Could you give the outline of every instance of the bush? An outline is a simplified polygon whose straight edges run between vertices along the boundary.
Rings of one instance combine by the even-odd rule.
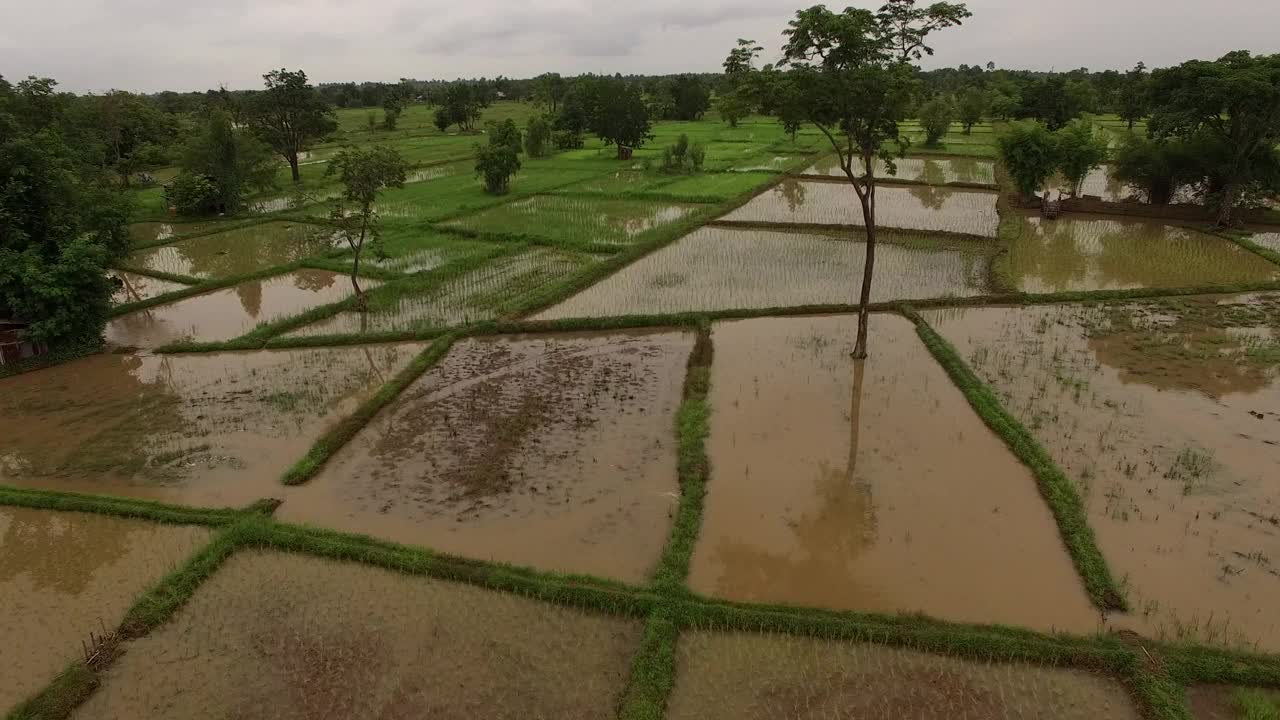
[[[926,134],[926,146],[936,146],[949,130],[954,118],[955,110],[951,102],[943,96],[936,96],[924,104],[919,111],[921,124]]]
[[[1058,160],[1058,167],[1070,188],[1071,196],[1077,196],[1082,183],[1091,171],[1101,165],[1107,154],[1107,142],[1098,136],[1090,122],[1085,120],[1077,120],[1071,122],[1055,133],[1056,153]]]
[[[166,189],[165,196],[168,205],[175,208],[180,215],[199,215],[212,213],[218,210],[218,191],[214,182],[205,175],[189,172],[181,172]]]
[[[1011,124],[1008,131],[998,137],[998,146],[1001,159],[1020,193],[1025,196],[1035,195],[1042,189],[1047,178],[1056,170],[1058,163],[1055,137],[1042,122],[1025,121]]]
[[[669,174],[685,174],[697,172],[701,170],[705,157],[705,152],[699,143],[691,146],[687,134],[681,134],[676,143],[663,149],[661,172]]]
[[[531,157],[544,157],[550,153],[550,126],[544,118],[535,115],[528,120],[525,137],[525,147],[527,154]]]
[[[505,194],[509,189],[510,179],[521,167],[519,156],[521,145],[520,133],[513,120],[508,119],[500,123],[490,123],[488,127],[489,141],[487,146],[476,146],[477,154],[476,172],[478,176],[483,178],[486,191],[493,194]]]
[[[563,130],[554,133],[552,137],[552,141],[555,147],[559,150],[563,150],[580,149],[584,147],[584,137],[581,133],[571,130]]]

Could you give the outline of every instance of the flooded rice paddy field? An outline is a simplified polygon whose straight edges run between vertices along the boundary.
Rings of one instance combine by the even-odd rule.
[[[141,222],[128,225],[128,229],[131,240],[134,245],[150,245],[163,241],[180,239],[188,236],[218,231],[223,228],[233,227],[241,223],[236,221],[212,220],[197,222]]]
[[[922,612],[949,620],[1005,624],[1088,633],[1100,625],[1029,470],[989,431],[919,340],[911,322],[897,315],[872,316],[873,352],[864,366],[850,359],[857,318],[850,316],[773,318],[715,323],[712,336],[715,352],[711,375],[710,472],[702,526],[692,562],[690,585],[695,591],[728,599],[890,613]]]
[[[42,689],[73,661],[82,658],[82,641],[116,628],[137,597],[202,546],[210,534],[206,529],[161,525],[101,515],[59,512],[0,506],[0,600],[6,611],[0,615],[2,672],[0,676],[0,710],[6,710]]]
[[[1079,489],[1103,553],[1116,576],[1124,581],[1134,613],[1112,621],[1151,637],[1271,650],[1280,649],[1280,618],[1275,611],[1280,588],[1280,295],[1260,295],[1157,301],[1123,305],[932,310],[924,314],[1030,430]]]
[[[615,199],[590,199],[550,195],[542,195],[506,204],[450,222],[445,225],[478,232],[521,235],[535,235],[555,241],[620,245],[632,242],[641,234],[678,220],[695,211],[696,205],[647,202]]]
[[[71,717],[100,719],[169,718],[220,720],[241,717],[268,717],[295,720],[322,718],[441,719],[506,718],[611,718],[628,678],[631,659],[642,635],[639,621],[596,616],[515,596],[368,567],[294,555],[245,550],[230,558],[163,627],[127,645],[125,654],[105,672],[102,684]]]
[[[118,280],[119,284],[111,297],[111,304],[116,305],[142,301],[187,288],[189,286],[171,281],[119,270],[111,270],[108,275]]]
[[[200,506],[237,506],[280,494],[279,476],[306,452],[321,433],[381,387],[426,347],[420,344],[186,355],[99,354],[36,372],[5,379],[0,397],[0,485],[139,497]]]
[[[856,304],[859,300],[866,244],[846,237],[808,233],[705,227],[637,261],[565,301],[535,316],[541,319],[796,306],[820,304]],[[925,235],[884,231],[879,239],[871,301],[973,296],[988,292],[991,247],[983,247],[981,241],[939,239]]]
[[[470,557],[505,561],[547,569],[588,573],[640,583],[648,579],[660,555],[678,498],[673,424],[694,335],[682,332],[638,332],[619,334],[553,334],[463,340],[354,438],[306,488],[306,493],[284,503],[278,516],[410,543]]]
[[[1272,720],[1280,715],[1280,691],[1272,690],[1210,685],[1190,687],[1187,692],[1192,717],[1196,720]]]
[[[1120,683],[1084,671],[970,661],[896,648],[778,635],[693,633],[682,634],[677,647],[677,678],[667,709],[668,720],[826,720],[830,718],[857,718],[861,720],[987,720],[994,718],[1029,720],[1052,717],[1058,720],[1137,720],[1140,716]]]
[[[882,228],[955,233],[995,238],[999,222],[996,207],[997,193],[922,185],[910,187],[881,186],[877,191],[877,222]],[[788,179],[723,217],[725,222],[862,226],[861,207],[852,187],[845,183],[792,180]]]
[[[302,269],[283,275],[252,281],[123,315],[109,321],[105,334],[108,343],[122,347],[155,348],[178,341],[195,341],[208,342],[229,340],[246,334],[260,324],[299,314],[316,307],[341,301],[354,293],[348,276],[325,270]],[[361,287],[367,290],[381,284],[375,280],[361,279]]]
[[[195,237],[171,244],[136,251],[125,260],[123,265],[152,271],[204,279],[236,276],[263,270],[330,251],[338,247],[332,230],[318,225],[281,221],[277,221]]]
[[[1269,231],[1252,234],[1249,239],[1253,242],[1261,246],[1276,252],[1280,253],[1280,231]]]
[[[1072,215],[1049,221],[1037,216],[1028,216],[1021,235],[1013,242],[1008,257],[1010,276],[1017,288],[1026,292],[1041,293],[1074,290],[1106,290],[1151,287],[1168,288],[1280,280],[1280,267],[1228,240],[1157,221],[1082,215]]]
[[[320,336],[349,333],[366,333],[426,329],[465,325],[494,319],[517,309],[523,299],[548,285],[565,279],[597,260],[594,256],[544,248],[537,248],[498,259],[480,268],[444,282],[421,293],[400,296],[385,307],[373,301],[368,312],[343,312],[286,334],[286,336]]]
[[[967,183],[995,185],[994,161],[973,158],[921,158],[912,157],[895,159],[896,175],[889,174],[887,163],[878,159],[875,164],[875,176],[890,182],[895,179],[922,182],[933,185],[941,185],[951,183]],[[837,156],[827,156],[804,171],[804,175],[816,175],[845,177]],[[863,162],[855,159],[855,172],[861,174],[865,173]]]

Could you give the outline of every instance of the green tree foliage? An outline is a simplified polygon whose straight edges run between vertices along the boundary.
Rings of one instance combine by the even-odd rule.
[[[607,145],[617,145],[619,158],[623,157],[623,147],[634,148],[642,146],[645,141],[652,138],[650,119],[639,86],[619,78],[601,78],[594,83],[594,94],[593,111],[589,117],[589,129]]]
[[[568,88],[568,83],[559,73],[545,73],[535,78],[533,94],[534,102],[546,108],[552,115],[556,114]]]
[[[390,87],[384,95],[382,105],[384,113],[383,118],[383,128],[390,131],[396,129],[399,117],[408,105],[410,97],[409,90],[404,84]]]
[[[1149,103],[1149,89],[1150,77],[1146,72],[1146,65],[1140,61],[1134,68],[1125,75],[1117,94],[1116,111],[1119,116],[1128,123],[1128,129],[1132,130],[1135,122],[1147,115]]]
[[[327,164],[326,177],[337,175],[343,189],[334,204],[330,218],[340,237],[347,242],[353,256],[351,281],[360,311],[366,310],[366,297],[357,280],[362,253],[367,243],[378,257],[384,257],[376,207],[377,196],[385,189],[404,187],[408,164],[396,150],[383,146],[375,146],[368,149],[356,148],[343,150]]]
[[[736,128],[739,122],[750,114],[753,108],[751,100],[751,93],[744,87],[727,89],[716,96],[715,107],[721,118],[731,126]]]
[[[1067,81],[1061,77],[1040,78],[1027,86],[1023,92],[1023,104],[1022,113],[1045,123],[1049,130],[1057,130],[1080,114],[1080,108],[1074,104],[1077,99],[1067,92]]]
[[[1038,194],[1044,186],[1045,182],[1056,170],[1058,165],[1057,144],[1054,136],[1043,123],[1023,121],[1011,124],[1008,130],[997,138],[998,147],[1002,163],[1011,176],[1018,191],[1024,196],[1032,196]]]
[[[181,214],[201,214],[215,212],[233,213],[241,209],[247,196],[254,192],[275,187],[275,163],[270,149],[252,134],[236,129],[229,113],[215,107],[205,113],[204,121],[185,148],[181,162],[182,172],[167,193],[170,202]]]
[[[528,119],[525,135],[525,149],[529,157],[536,158],[545,157],[551,153],[551,125],[544,116],[534,115]]]
[[[1019,97],[1012,96],[1000,90],[996,90],[991,93],[989,101],[989,112],[991,117],[997,119],[1006,120],[1014,116],[1017,112],[1020,106],[1020,101]]]
[[[747,77],[754,69],[754,61],[763,49],[753,40],[738,38],[736,47],[731,50],[723,64],[724,72],[727,78]]]
[[[67,141],[80,135],[68,112],[69,96],[57,94],[53,80],[32,78],[12,85],[0,77],[0,316],[29,322],[30,337],[57,346],[99,342],[108,312],[113,286],[105,271],[128,251],[129,241],[125,225],[129,210],[128,201],[115,189],[92,153],[76,149]]]
[[[914,69],[908,61],[933,51],[924,42],[934,30],[958,24],[970,15],[964,6],[938,2],[928,8],[916,8],[913,0],[891,0],[878,14],[851,6],[838,14],[820,5],[798,12],[785,31],[784,61],[791,69],[797,90],[795,94],[807,122],[814,124],[829,140],[861,205],[866,243],[866,257],[861,288],[858,333],[853,354],[860,359],[866,357],[869,307],[876,252],[875,162],[888,142],[904,149],[907,143],[899,138],[898,124],[903,118],[915,88]],[[893,158],[884,158],[892,166]]]
[[[925,133],[925,144],[929,146],[937,146],[947,133],[955,117],[955,108],[949,98],[940,95],[932,98],[923,105],[919,111],[921,125]]]
[[[1130,134],[1122,139],[1110,164],[1111,178],[1143,190],[1150,204],[1168,204],[1179,188],[1199,181],[1197,163],[1188,144],[1177,138],[1150,139],[1139,134]]]
[[[723,64],[725,75],[715,100],[715,106],[722,119],[732,127],[737,127],[739,121],[750,114],[755,109],[762,88],[760,83],[752,80],[756,75],[754,65],[754,61],[763,48],[755,44],[755,40],[739,39],[736,47],[731,50]]]
[[[957,108],[957,115],[966,135],[971,134],[972,127],[981,122],[988,111],[988,95],[983,89],[976,87],[969,87],[959,97]]]
[[[1099,94],[1092,83],[1084,79],[1071,79],[1066,82],[1065,90],[1069,103],[1069,107],[1072,111],[1071,117],[1075,117],[1082,113],[1094,113],[1098,112]]]
[[[583,146],[582,136],[589,128],[595,105],[594,83],[595,79],[591,77],[584,77],[576,80],[568,87],[562,99],[559,113],[555,117],[552,129],[556,131],[555,144],[560,149],[570,149],[579,148]]]
[[[668,174],[691,174],[701,171],[705,158],[705,151],[700,144],[696,143],[691,144],[687,135],[682,133],[674,144],[664,148],[661,168],[661,172]]]
[[[1059,170],[1068,184],[1072,196],[1078,196],[1082,183],[1091,171],[1101,166],[1107,156],[1108,150],[1107,142],[1095,131],[1091,122],[1084,120],[1075,120],[1057,131],[1054,138]]]
[[[435,114],[434,123],[442,132],[455,123],[462,132],[473,132],[480,120],[484,109],[490,106],[493,93],[487,83],[478,82],[476,83],[455,83],[447,87],[439,98],[440,105]]]
[[[700,119],[710,106],[711,102],[711,96],[710,91],[705,82],[696,76],[688,75],[680,75],[669,85],[670,103],[670,110],[667,114],[652,116],[667,119],[686,121]]]
[[[519,159],[520,145],[519,131],[513,120],[508,119],[500,123],[489,123],[489,139],[487,145],[476,144],[476,175],[483,179],[486,192],[493,194],[504,194],[509,191],[511,177],[520,169],[521,163]]]
[[[163,112],[148,99],[132,93],[114,90],[100,96],[89,96],[82,98],[76,104],[82,115],[78,120],[82,127],[94,136],[95,144],[102,152],[102,163],[116,172],[122,184],[128,187],[132,175],[142,169],[164,166],[168,161],[166,147],[176,139],[178,130],[175,118]]]
[[[290,71],[282,68],[264,74],[265,90],[251,95],[245,109],[245,119],[257,136],[289,163],[293,182],[300,182],[299,154],[335,131],[337,124],[329,104],[308,82],[304,70]]]
[[[1209,184],[1210,201],[1217,208],[1217,224],[1228,227],[1236,221],[1235,211],[1245,199],[1263,187],[1277,185],[1276,169],[1280,164],[1275,147],[1280,143],[1280,55],[1252,55],[1246,51],[1236,51],[1216,61],[1189,61],[1179,66],[1155,71],[1151,79],[1151,96],[1154,102],[1149,128],[1155,138],[1176,137],[1195,143]]]

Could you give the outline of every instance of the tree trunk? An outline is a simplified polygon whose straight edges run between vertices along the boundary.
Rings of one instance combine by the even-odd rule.
[[[859,303],[857,336],[853,356],[857,360],[865,359],[868,354],[867,347],[869,316],[869,307],[875,259],[876,233],[874,205],[874,181],[869,182],[866,196],[860,197],[864,218],[864,225],[866,240],[866,251],[862,284]]]
[[[1217,226],[1221,228],[1227,228],[1232,226],[1234,221],[1234,213],[1236,201],[1236,185],[1232,183],[1228,183],[1223,188],[1220,194],[1220,201],[1217,213]]]
[[[1133,128],[1135,121],[1135,120],[1131,118],[1127,121],[1128,125],[1128,129],[1130,132],[1134,129]]]
[[[297,151],[291,151],[287,156],[291,171],[292,179],[294,183],[300,183],[300,177],[298,155]]]
[[[368,223],[367,219],[368,215],[368,210],[366,207],[365,218],[362,222],[360,238],[358,243],[352,243],[353,255],[353,264],[352,268],[351,281],[356,298],[356,307],[358,312],[365,313],[367,310],[367,301],[364,295],[363,291],[358,282],[358,275],[360,263],[360,259]]]

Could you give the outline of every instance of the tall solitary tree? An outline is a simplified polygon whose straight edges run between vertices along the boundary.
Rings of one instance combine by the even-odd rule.
[[[905,116],[915,84],[911,62],[933,52],[924,42],[933,31],[958,24],[971,15],[963,4],[938,3],[918,9],[914,0],[892,0],[877,13],[851,6],[838,14],[821,5],[799,11],[785,32],[784,63],[791,68],[798,92],[794,96],[801,104],[806,120],[816,126],[828,139],[861,206],[866,244],[854,358],[866,358],[870,298],[875,262],[876,238],[876,159],[883,158],[894,173],[893,157],[884,155],[885,144],[896,145],[900,156],[908,142],[899,136],[898,123]]]
[[[304,70],[290,71],[282,68],[264,74],[265,89],[250,97],[246,110],[246,120],[257,136],[286,160],[290,166],[293,183],[300,182],[299,155],[317,141],[333,133],[338,127],[332,111],[325,99],[308,83]]]
[[[588,121],[590,129],[607,145],[615,145],[618,149],[618,157],[623,158],[623,147],[639,147],[647,140],[652,139],[650,118],[639,86],[619,78],[602,78],[594,84],[594,104]]]
[[[1150,77],[1145,71],[1146,67],[1144,63],[1140,61],[1133,69],[1126,74],[1119,88],[1117,96],[1117,112],[1120,118],[1126,121],[1129,131],[1133,129],[1135,121],[1145,116],[1148,109],[1148,92]]]
[[[379,146],[368,149],[348,149],[341,152],[328,163],[325,176],[338,175],[343,191],[336,200],[330,217],[341,238],[346,241],[353,254],[351,281],[360,312],[367,310],[367,299],[357,280],[362,253],[367,243],[379,257],[384,254],[381,243],[381,235],[375,203],[380,192],[386,189],[403,187],[408,165],[398,152],[388,147]]]
[[[957,108],[958,118],[964,129],[964,134],[969,135],[974,125],[980,123],[987,112],[988,102],[988,94],[981,88],[973,86],[968,88],[960,95]]]

